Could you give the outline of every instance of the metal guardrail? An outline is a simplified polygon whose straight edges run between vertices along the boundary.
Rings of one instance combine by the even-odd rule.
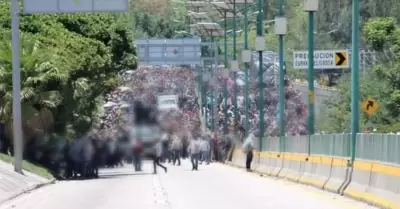
[[[347,158],[351,156],[351,134],[347,133],[341,134],[330,134],[312,135],[310,138],[308,135],[284,137],[284,140],[280,142],[279,137],[267,137],[262,144],[263,144],[262,151],[299,153],[304,154],[321,155],[343,157]],[[388,164],[400,164],[400,135],[392,134],[367,134],[359,133],[357,137],[355,153],[356,159],[382,162]]]

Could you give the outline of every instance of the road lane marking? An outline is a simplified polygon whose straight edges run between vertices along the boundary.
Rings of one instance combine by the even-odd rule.
[[[167,193],[161,183],[160,180],[159,176],[158,175],[153,177],[153,194],[155,199],[154,202],[158,205],[163,205],[166,207],[170,208],[170,203],[168,200]]]

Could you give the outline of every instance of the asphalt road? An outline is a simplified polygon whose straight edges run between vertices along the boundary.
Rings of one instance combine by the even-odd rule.
[[[158,175],[149,174],[151,167],[149,163],[145,163],[145,171],[141,173],[135,173],[130,165],[120,168],[102,170],[101,179],[80,181],[65,181],[44,187],[3,204],[0,209],[117,209],[133,208],[142,209],[246,209],[266,209],[270,208],[285,209],[371,209],[375,207],[307,186],[270,178],[264,178],[257,175],[223,165],[215,164],[200,166],[198,171],[191,171],[189,161],[184,161],[181,167],[168,166],[168,174],[160,169]]]

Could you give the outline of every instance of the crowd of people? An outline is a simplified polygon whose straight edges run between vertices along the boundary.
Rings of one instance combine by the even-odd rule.
[[[287,135],[305,135],[307,132],[307,126],[306,122],[307,116],[307,109],[302,98],[302,93],[291,86],[289,81],[285,80],[285,119],[286,125],[285,129]],[[228,91],[228,108],[227,112],[228,117],[229,131],[233,130],[235,123],[238,130],[244,130],[245,126],[246,115],[245,100],[244,96],[245,89],[243,72],[238,72],[235,77],[231,74],[226,83]],[[263,93],[264,99],[263,103],[264,117],[264,127],[265,133],[269,136],[277,136],[279,129],[278,123],[279,119],[278,103],[279,99],[278,89],[274,77],[273,73],[266,71],[263,80]],[[225,84],[224,77],[217,73],[212,74],[218,79],[211,85],[212,82],[208,82],[206,87],[209,91],[213,90],[217,91],[217,97],[215,100],[210,99],[211,95],[208,93],[206,101],[209,103],[206,105],[208,116],[208,125],[212,124],[211,121],[212,106],[217,109],[218,114],[215,118],[218,120],[216,128],[222,135],[224,126],[225,116],[224,106],[225,100],[223,94]],[[249,74],[249,105],[248,112],[249,118],[250,132],[259,128],[260,116],[259,105],[259,85],[257,75]],[[237,101],[237,110],[235,110],[234,101],[235,81],[236,79]],[[236,111],[237,123],[234,119]],[[216,104],[212,102],[213,100]]]
[[[167,160],[174,164],[180,164],[179,157],[191,157],[193,165],[193,170],[197,170],[199,159],[207,164],[211,161],[224,161],[229,158],[229,151],[232,146],[232,138],[241,139],[239,135],[232,135],[234,128],[244,133],[246,112],[244,94],[244,81],[243,72],[239,72],[235,75],[225,76],[218,70],[211,74],[212,79],[202,80],[198,77],[199,69],[187,67],[149,66],[140,66],[137,70],[127,70],[122,76],[124,84],[105,97],[104,111],[100,117],[101,121],[100,126],[103,134],[107,134],[106,138],[117,138],[121,128],[127,125],[134,125],[132,106],[136,101],[140,101],[147,106],[157,106],[157,95],[177,95],[179,110],[170,112],[166,114],[162,114],[159,121],[163,131],[174,135],[169,141],[167,146],[160,149],[154,161],[154,167]],[[307,128],[306,124],[307,110],[302,99],[301,93],[293,88],[287,80],[285,86],[285,108],[286,134],[291,135],[306,134]],[[270,136],[278,136],[278,121],[278,89],[272,74],[265,70],[262,86],[264,97],[262,108],[264,109],[264,131]],[[248,112],[250,124],[249,133],[259,132],[259,83],[257,77],[254,73],[250,73],[249,80],[249,105]],[[207,114],[211,120],[212,111],[214,111],[214,134],[209,129],[210,121],[203,120]],[[224,95],[225,83],[227,84],[227,105],[228,118],[224,118],[225,99]],[[229,122],[229,132],[227,136],[223,133],[225,119]],[[237,110],[234,106],[235,82],[237,93]],[[140,171],[140,161],[134,160],[135,170]],[[172,138],[182,139],[179,145]],[[202,127],[203,123],[209,124],[207,128]],[[198,140],[198,149],[193,145]],[[197,91],[204,89],[203,94]],[[235,112],[238,118],[235,122]]]
[[[197,136],[201,130],[201,112],[200,105],[206,111],[202,114],[208,114],[208,126],[210,126],[211,113],[212,108],[216,108],[215,123],[215,129],[219,134],[216,135],[223,135],[224,119],[224,86],[226,78],[220,73],[216,72],[212,74],[213,79],[201,82],[206,92],[203,98],[203,104],[199,104],[198,93],[198,81],[196,76],[198,70],[185,67],[147,66],[142,66],[135,70],[130,70],[125,72],[122,76],[125,84],[109,94],[106,98],[107,103],[104,106],[105,111],[102,117],[102,126],[112,131],[116,130],[117,126],[127,121],[126,114],[122,109],[133,100],[140,100],[152,105],[156,104],[157,95],[164,94],[174,94],[179,96],[179,106],[181,111],[173,116],[173,120],[168,120],[164,125],[175,129],[181,135],[186,135],[190,133]],[[307,114],[307,109],[302,98],[301,93],[291,86],[289,82],[285,82],[285,108],[286,134],[291,135],[306,134],[307,128],[306,122]],[[271,79],[270,72],[266,71],[264,75],[263,83],[264,103],[263,101],[265,133],[272,137],[278,135],[278,121],[279,117],[278,112],[278,89],[274,79]],[[234,90],[235,80],[232,74],[227,78],[228,98],[228,129],[231,133],[235,125],[238,130],[244,130],[245,124],[245,107],[243,73],[238,72],[236,76],[237,92],[237,111],[234,107]],[[259,128],[259,87],[257,75],[250,73],[249,78],[249,110],[250,132]],[[235,122],[234,117],[236,111],[238,121]],[[212,93],[215,98],[211,99]]]

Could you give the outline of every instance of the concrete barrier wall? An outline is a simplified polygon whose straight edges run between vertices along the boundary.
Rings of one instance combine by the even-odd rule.
[[[368,202],[375,205],[385,208],[400,208],[400,167],[392,165],[386,165],[381,163],[375,162],[362,161],[356,160],[354,163],[354,165],[351,177],[352,177],[351,181],[347,188],[344,190],[344,194],[353,198]]]
[[[346,157],[334,157],[318,155],[313,155],[290,153],[268,152],[256,152],[253,159],[252,168],[254,171],[265,175],[287,179],[294,182],[310,185],[325,190],[339,194],[342,194],[360,200],[385,208],[396,209],[400,209],[400,166],[392,165],[386,165],[381,163],[368,161],[355,161],[353,166],[351,166],[350,159]],[[245,168],[245,155],[242,150],[235,150],[231,164],[237,167]]]

